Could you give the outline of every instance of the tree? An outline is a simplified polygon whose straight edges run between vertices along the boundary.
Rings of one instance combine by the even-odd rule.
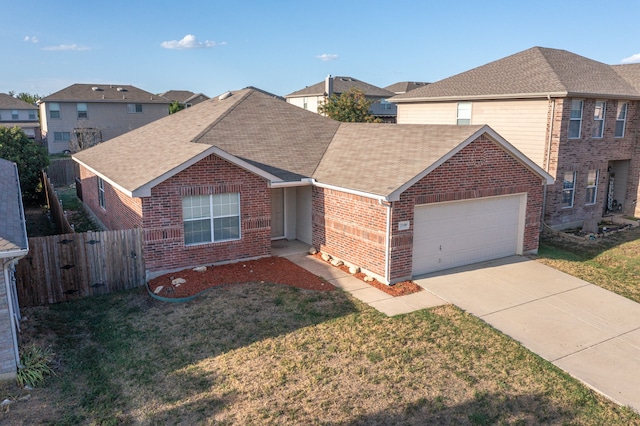
[[[173,114],[182,110],[185,108],[184,104],[182,104],[177,101],[174,101],[170,104],[169,109],[169,114]]]
[[[97,127],[91,127],[89,123],[85,123],[83,122],[81,126],[75,128],[70,141],[70,149],[72,153],[78,152],[96,145],[102,142],[102,129]]]
[[[338,121],[345,122],[357,122],[378,123],[383,121],[373,116],[369,112],[369,108],[371,107],[372,101],[366,99],[364,92],[356,88],[352,88],[347,91],[339,95],[334,94],[323,104],[318,106],[318,112]]]
[[[49,160],[46,148],[40,145],[33,140],[29,139],[23,131],[18,127],[9,128],[0,126],[0,157],[16,163],[18,170],[23,198],[26,202],[30,201],[32,202],[40,200],[43,193],[40,171],[49,164]]]
[[[32,105],[36,105],[36,103],[40,98],[41,97],[37,94],[31,94],[24,92],[22,92],[15,96],[15,97],[24,101]]]

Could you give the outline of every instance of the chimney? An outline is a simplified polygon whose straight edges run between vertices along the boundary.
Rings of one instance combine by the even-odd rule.
[[[330,97],[333,93],[333,79],[331,75],[328,75],[325,80],[325,96]]]

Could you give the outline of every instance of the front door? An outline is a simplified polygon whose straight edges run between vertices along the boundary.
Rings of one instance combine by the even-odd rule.
[[[283,188],[271,189],[271,235],[272,239],[285,238],[284,227],[284,192]]]

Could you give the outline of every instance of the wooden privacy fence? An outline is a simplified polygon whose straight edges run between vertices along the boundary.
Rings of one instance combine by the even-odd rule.
[[[42,180],[44,185],[47,204],[58,229],[65,233],[73,233],[74,230],[69,223],[67,218],[64,212],[63,207],[55,191],[55,189],[48,175],[45,171],[42,171]]]
[[[79,165],[72,158],[64,158],[52,160],[46,170],[47,173],[53,185],[56,187],[70,186],[76,181],[76,177],[79,177]]]
[[[143,256],[143,238],[141,229],[67,234],[45,237],[29,238],[29,254],[19,261],[16,268],[17,289],[20,306],[24,307],[50,304],[137,287],[145,284],[145,268]]]

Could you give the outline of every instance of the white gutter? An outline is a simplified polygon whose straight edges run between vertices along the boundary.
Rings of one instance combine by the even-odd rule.
[[[387,214],[386,226],[385,247],[385,266],[384,277],[388,284],[390,284],[390,254],[391,232],[391,203],[387,202],[388,203],[380,203],[386,206]]]
[[[312,185],[312,182],[302,179],[304,180],[296,181],[285,181],[269,182],[268,186],[271,188],[282,188],[293,187],[308,186]]]
[[[334,190],[354,195],[356,195],[377,200],[380,202],[388,202],[389,200],[384,196],[379,195],[365,192],[346,188],[328,184],[320,183],[314,179],[310,179],[311,183],[315,186],[322,188]]]

